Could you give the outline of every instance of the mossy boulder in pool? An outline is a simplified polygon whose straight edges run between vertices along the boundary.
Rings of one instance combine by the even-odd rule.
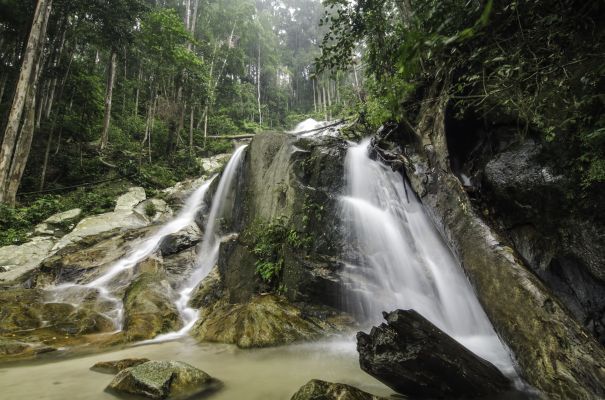
[[[299,391],[294,394],[291,400],[387,400],[384,398],[375,396],[351,386],[345,384],[328,382],[314,379],[310,381],[299,389]]]
[[[183,400],[204,392],[215,390],[219,388],[220,382],[203,371],[183,362],[175,361],[151,361],[120,371],[112,381],[107,388],[108,391],[120,394],[135,395],[153,399]]]
[[[254,298],[248,302],[239,304],[217,303],[211,310],[203,311],[200,320],[192,331],[193,336],[200,341],[217,342],[235,344],[241,348],[269,347],[301,341],[318,339],[327,335],[341,332],[348,328],[347,319],[337,315],[330,318],[321,318],[306,312],[277,296],[271,295],[263,295]]]

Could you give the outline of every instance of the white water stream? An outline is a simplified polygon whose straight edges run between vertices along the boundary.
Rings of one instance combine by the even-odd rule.
[[[221,239],[217,227],[219,221],[225,210],[227,199],[234,188],[234,184],[244,158],[244,153],[247,146],[241,146],[234,153],[224,171],[213,199],[211,208],[204,231],[204,237],[195,267],[192,273],[181,287],[176,305],[183,321],[183,327],[178,331],[164,334],[143,343],[155,343],[172,340],[182,337],[188,333],[194,325],[198,318],[198,310],[190,307],[189,303],[193,294],[200,283],[211,271],[217,262]]]
[[[368,150],[369,140],[365,140],[357,145],[352,145],[348,151],[345,168],[347,189],[347,195],[342,198],[344,224],[354,248],[350,257],[353,262],[347,266],[346,273],[349,288],[347,298],[348,306],[357,313],[368,318],[371,323],[380,322],[382,311],[392,311],[396,309],[414,309],[476,354],[488,360],[505,372],[513,374],[513,364],[509,353],[496,334],[478,301],[471,286],[457,262],[424,211],[422,205],[401,175],[378,161],[370,159]]]
[[[100,276],[88,283],[84,284],[67,283],[46,289],[52,302],[67,302],[79,304],[90,290],[96,290],[99,295],[99,300],[110,305],[105,315],[112,319],[118,331],[122,329],[123,319],[123,301],[115,294],[116,289],[127,285],[133,280],[131,274],[124,276],[129,272],[139,263],[144,260],[157,250],[163,239],[170,235],[178,232],[194,222],[196,215],[204,205],[204,198],[216,175],[197,188],[186,201],[184,206],[177,216],[140,244],[129,254],[118,261]]]

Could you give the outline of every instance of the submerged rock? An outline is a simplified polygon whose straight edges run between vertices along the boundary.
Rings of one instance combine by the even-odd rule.
[[[298,308],[281,298],[271,295],[254,297],[251,301],[241,304],[227,304],[219,302],[210,311],[204,311],[199,321],[193,329],[192,334],[195,338],[201,341],[228,343],[235,344],[242,348],[266,347],[286,344],[298,341],[318,339],[331,333],[342,332],[345,328],[344,324],[336,319],[326,320],[306,314]]]
[[[362,369],[399,393],[408,396],[427,398],[442,398],[481,397],[491,395],[508,390],[511,385],[509,380],[493,365],[477,356],[428,321],[414,310],[399,310],[384,314],[387,323],[373,328],[369,335],[362,332],[357,333],[357,346],[360,356],[360,364]]]
[[[125,359],[121,360],[111,361],[98,362],[91,367],[90,369],[98,372],[115,374],[125,369],[134,367],[139,365],[151,361],[146,358],[134,358],[132,359]]]
[[[119,372],[106,389],[125,394],[136,395],[154,399],[182,400],[203,392],[215,390],[219,387],[219,381],[202,371],[188,364],[177,361],[150,361],[131,368],[127,368]]]
[[[381,397],[378,397],[348,385],[339,383],[333,383],[315,379],[310,381],[299,389],[290,400],[387,400]]]

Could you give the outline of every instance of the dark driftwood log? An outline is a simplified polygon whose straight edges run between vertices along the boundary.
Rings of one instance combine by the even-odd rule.
[[[478,357],[413,310],[398,310],[388,314],[384,313],[387,324],[382,324],[378,327],[373,327],[369,335],[362,332],[357,333],[357,348],[360,355],[360,365],[363,370],[399,393],[407,396],[439,398],[480,397],[509,390],[511,386],[510,381],[492,364]]]

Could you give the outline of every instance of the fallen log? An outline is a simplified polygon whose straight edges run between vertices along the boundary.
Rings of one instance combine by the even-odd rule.
[[[363,370],[399,393],[416,398],[467,398],[487,396],[506,391],[511,389],[511,382],[492,364],[474,354],[413,310],[398,310],[390,313],[383,313],[387,323],[373,328],[369,335],[360,331],[357,335],[357,347],[360,357],[360,365]]]

